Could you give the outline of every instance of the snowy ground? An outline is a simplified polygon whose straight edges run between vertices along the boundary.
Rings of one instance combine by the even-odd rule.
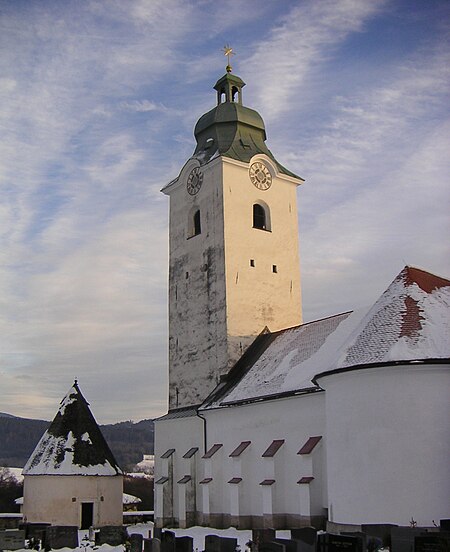
[[[203,527],[197,526],[186,529],[169,529],[172,531],[178,536],[191,536],[194,540],[194,550],[198,549],[201,552],[204,548],[204,544],[205,536],[213,534],[216,535],[230,537],[238,539],[238,544],[243,552],[245,549],[245,545],[251,538],[252,534],[251,530],[238,530],[234,528],[222,529],[215,529],[208,527]],[[130,534],[139,533],[148,538],[148,532],[153,526],[152,522],[147,524],[140,524],[128,527],[128,533]],[[282,538],[290,538],[291,536],[289,530],[284,530],[282,531],[277,531],[277,537]]]
[[[194,540],[194,550],[203,551],[205,536],[213,534],[221,536],[232,537],[238,539],[238,544],[243,552],[246,550],[246,544],[251,538],[251,530],[246,530],[240,531],[233,528],[223,529],[215,529],[207,527],[192,527],[188,529],[170,529],[178,536],[191,536]],[[88,540],[88,531],[79,531],[79,540],[80,546],[74,550],[77,552],[89,552],[94,549],[97,552],[124,552],[124,545],[114,547],[107,545],[95,547],[93,543]],[[127,526],[128,534],[141,534],[147,538],[153,529],[153,523],[149,523]],[[284,538],[290,538],[290,531],[277,531],[277,537]],[[72,552],[73,549],[63,548],[57,552]]]

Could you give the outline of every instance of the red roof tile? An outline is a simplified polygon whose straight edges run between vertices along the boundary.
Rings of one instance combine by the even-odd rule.
[[[265,486],[270,486],[274,484],[275,482],[275,480],[273,479],[266,479],[261,482],[260,481],[260,485]]]
[[[210,483],[213,479],[210,477],[206,477],[208,478],[205,478],[198,483],[202,484],[206,484]]]
[[[242,480],[242,478],[240,477],[234,477],[228,481],[228,483],[233,484],[237,484],[241,482]]]
[[[243,441],[233,450],[229,456],[230,457],[239,457],[246,449],[251,443],[251,441]]]
[[[302,455],[306,455],[311,453],[322,438],[322,436],[312,436],[314,437],[310,437],[302,447],[297,454]]]
[[[207,459],[212,457],[223,445],[224,444],[214,444],[202,457],[203,459]]]
[[[307,484],[311,483],[314,479],[314,477],[310,476],[309,477],[305,476],[298,481],[297,480],[297,484]]]
[[[284,443],[284,439],[282,440],[274,440],[271,444],[262,455],[262,457],[274,457],[275,455]]]
[[[192,477],[190,475],[186,475],[182,477],[177,483],[181,484],[185,484],[191,481]]]
[[[450,286],[450,280],[445,279],[420,269],[410,266],[406,266],[398,277],[404,279],[406,285],[417,284],[421,289],[427,293],[430,293],[435,290],[445,287]]]
[[[189,449],[183,456],[184,459],[188,459],[192,457],[198,451],[198,447],[193,447]]]

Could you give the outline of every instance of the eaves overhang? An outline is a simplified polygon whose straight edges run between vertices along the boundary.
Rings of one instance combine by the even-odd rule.
[[[338,374],[360,370],[366,370],[400,366],[435,365],[446,364],[450,364],[450,358],[431,358],[429,359],[403,360],[362,364],[339,368],[322,372],[314,376],[312,380],[314,384],[319,386],[318,380],[330,376]]]
[[[226,401],[218,403],[217,406],[203,407],[198,408],[200,412],[206,411],[217,410],[228,407],[241,406],[260,402],[277,400],[302,395],[307,395],[325,392],[321,387],[309,387],[296,390],[276,393],[258,396],[232,401]]]

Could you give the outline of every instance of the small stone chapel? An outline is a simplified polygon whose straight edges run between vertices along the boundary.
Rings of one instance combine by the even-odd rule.
[[[77,526],[82,529],[112,525],[123,525],[123,475],[92,414],[76,380],[72,387],[62,401],[55,417],[33,452],[23,470],[24,482],[23,514],[25,522],[34,523],[47,523],[64,526]]]

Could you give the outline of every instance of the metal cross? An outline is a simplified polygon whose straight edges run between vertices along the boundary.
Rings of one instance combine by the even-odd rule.
[[[233,50],[233,48],[228,45],[225,45],[223,49],[224,55],[227,56],[227,66],[226,68],[227,72],[231,72],[232,68],[230,62],[230,57],[231,55],[235,55],[235,53]]]

